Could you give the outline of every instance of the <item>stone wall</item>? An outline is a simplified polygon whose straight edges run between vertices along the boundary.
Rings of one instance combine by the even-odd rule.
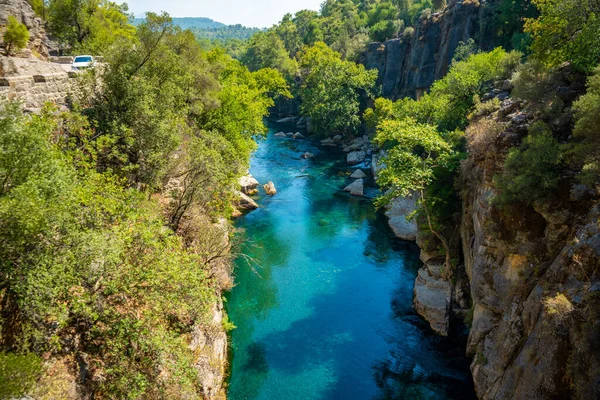
[[[62,66],[32,58],[21,58],[0,56],[0,99],[21,101],[25,109],[39,109],[47,102],[59,104],[64,104],[70,89],[73,75],[65,71]]]
[[[481,7],[479,1],[457,0],[450,0],[444,11],[436,13],[420,20],[412,37],[392,39],[383,43],[370,43],[362,61],[368,69],[376,68],[379,72],[378,83],[382,85],[382,96],[392,99],[396,99],[404,97],[417,97],[428,90],[434,81],[444,76],[447,72],[457,47],[461,41],[465,41],[474,36],[478,29],[478,21]]]

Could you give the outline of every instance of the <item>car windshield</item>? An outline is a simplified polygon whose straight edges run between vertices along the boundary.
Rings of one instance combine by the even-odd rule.
[[[89,62],[93,61],[91,56],[80,56],[82,57],[77,57],[74,59],[74,63]]]

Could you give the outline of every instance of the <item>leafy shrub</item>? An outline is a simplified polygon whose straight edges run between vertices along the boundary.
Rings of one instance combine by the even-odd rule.
[[[0,399],[18,398],[24,396],[33,385],[42,372],[42,363],[40,358],[33,354],[0,353]]]
[[[27,43],[29,39],[29,32],[26,26],[18,21],[13,15],[8,17],[8,24],[5,32],[3,38],[6,50],[6,55],[11,55],[14,49],[20,50],[26,47]]]
[[[600,68],[598,68],[594,74],[588,78],[588,89],[587,93],[574,103],[573,108],[575,112],[575,127],[573,132],[575,137],[580,142],[575,145],[574,154],[574,159],[575,163],[578,167],[582,168],[583,172],[580,178],[582,182],[590,185],[594,185],[600,182],[600,132],[598,128],[600,125]]]
[[[389,39],[394,38],[398,36],[398,32],[404,28],[402,21],[386,20],[388,21],[380,21],[378,22],[370,28],[370,36],[373,41],[379,42],[383,42]]]
[[[508,155],[501,175],[496,176],[496,183],[499,193],[497,200],[501,204],[515,202],[530,204],[549,195],[558,185],[560,177],[562,161],[561,147],[552,134],[548,126],[542,122],[537,122],[530,127],[529,134],[525,139],[520,147],[511,150]]]

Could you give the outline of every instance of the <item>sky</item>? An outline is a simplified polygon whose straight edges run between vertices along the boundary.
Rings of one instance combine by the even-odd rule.
[[[207,17],[226,24],[240,24],[250,27],[270,27],[279,22],[285,13],[294,13],[303,9],[318,10],[323,0],[195,0],[121,0],[116,3],[127,2],[130,10],[136,16],[141,16],[148,11],[158,12],[166,11],[173,17]]]

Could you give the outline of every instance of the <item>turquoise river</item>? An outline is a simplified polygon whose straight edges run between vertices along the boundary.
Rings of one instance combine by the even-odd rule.
[[[237,225],[244,244],[239,251],[247,256],[238,258],[235,273],[236,285],[227,296],[227,308],[230,319],[237,327],[231,333],[231,360],[228,396],[230,400],[405,399],[473,399],[474,395],[463,343],[435,336],[412,308],[413,283],[420,264],[417,246],[394,238],[383,217],[373,209],[372,198],[377,194],[374,188],[368,189],[366,198],[354,198],[339,190],[350,182],[348,175],[354,170],[345,165],[344,153],[317,147],[312,141],[273,137],[273,128],[283,128],[271,123],[270,135],[260,145],[253,157],[250,171],[261,184],[273,181],[279,193],[268,198],[262,190],[256,201],[262,206],[238,220]],[[306,161],[299,156],[307,150],[317,157]]]

